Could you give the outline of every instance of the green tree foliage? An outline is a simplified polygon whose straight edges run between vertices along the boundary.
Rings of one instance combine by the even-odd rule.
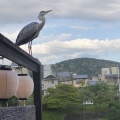
[[[32,94],[25,102],[26,107],[28,105],[34,105],[34,95]]]
[[[9,106],[17,106],[18,104],[18,98],[14,96],[10,98],[9,97],[8,102]]]
[[[6,101],[0,101],[0,107],[4,107],[13,106],[17,106],[18,104],[18,98],[14,96],[13,96]]]
[[[93,100],[95,104],[98,104],[107,103],[114,100],[115,94],[116,94],[116,90],[115,90],[114,86],[109,85],[105,83],[100,83],[98,84],[89,86],[84,88],[80,88],[80,97],[81,101],[89,100]]]
[[[79,103],[79,96],[77,88],[73,87],[75,86],[64,84],[60,84],[55,87],[57,88],[49,88],[48,91],[47,96],[46,94],[43,98],[43,107],[49,109],[55,109],[66,108],[70,106],[72,106]]]

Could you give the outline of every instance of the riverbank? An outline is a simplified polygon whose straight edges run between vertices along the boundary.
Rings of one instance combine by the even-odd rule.
[[[115,109],[115,105],[113,106],[109,106],[106,104],[100,104],[102,105],[98,104],[100,105],[90,105],[82,107],[80,106],[75,106],[70,108],[58,110],[51,110],[43,111],[43,120],[119,120],[120,116],[120,110],[116,108]],[[118,107],[118,104],[117,105]]]

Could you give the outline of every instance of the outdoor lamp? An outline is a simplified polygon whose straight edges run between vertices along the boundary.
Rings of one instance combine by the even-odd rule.
[[[19,83],[18,77],[16,73],[12,71],[11,67],[9,66],[4,65],[0,65],[0,100],[7,100],[14,95],[17,91]]]
[[[33,94],[34,84],[32,78],[27,74],[18,74],[19,82],[19,84],[18,89],[15,95],[19,100],[27,100],[27,98],[31,96],[32,92]]]

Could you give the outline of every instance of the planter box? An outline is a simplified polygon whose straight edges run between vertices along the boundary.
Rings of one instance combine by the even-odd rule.
[[[0,108],[0,120],[36,120],[35,113],[35,106],[33,105],[29,106],[24,106],[26,107],[22,106],[8,107],[4,108]]]

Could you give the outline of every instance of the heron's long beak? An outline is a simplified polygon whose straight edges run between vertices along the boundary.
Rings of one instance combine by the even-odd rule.
[[[51,10],[49,10],[44,12],[47,14],[49,12],[53,11]]]

